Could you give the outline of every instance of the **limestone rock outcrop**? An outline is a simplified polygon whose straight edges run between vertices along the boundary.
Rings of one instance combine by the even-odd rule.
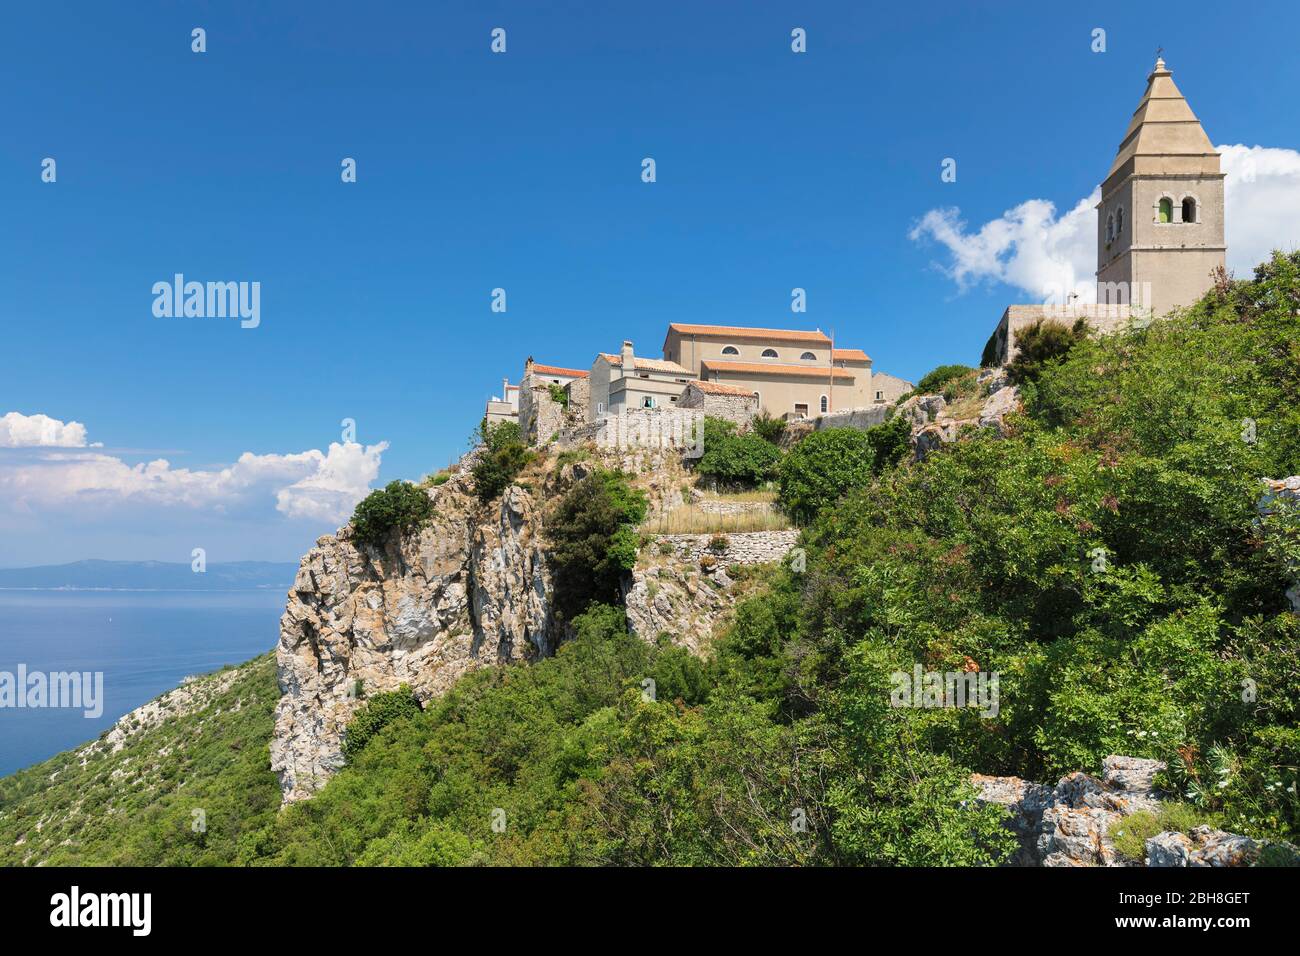
[[[1011,384],[1004,368],[983,368],[976,373],[974,381],[977,391],[975,397],[951,402],[941,394],[916,395],[899,404],[897,413],[910,421],[913,430],[912,441],[914,456],[918,461],[943,444],[955,441],[967,428],[994,429],[1000,436],[1006,433],[1005,418],[1020,409],[1019,389]]]
[[[1055,867],[1130,866],[1245,866],[1256,862],[1261,846],[1249,838],[1202,825],[1185,834],[1167,831],[1145,840],[1145,861],[1127,859],[1117,851],[1111,837],[1113,826],[1137,811],[1158,812],[1164,796],[1155,788],[1154,776],[1166,767],[1162,761],[1114,755],[1104,759],[1101,779],[1078,771],[1062,778],[1055,787],[1011,777],[972,775],[981,802],[997,804],[1008,809],[1007,826],[1019,837],[1019,850],[1010,862],[1014,865]]]
[[[780,561],[798,541],[798,530],[731,533],[722,536],[684,534],[659,536],[646,548],[646,553],[624,588],[624,602],[629,632],[651,644],[664,635],[673,643],[701,653],[710,638],[728,621],[736,603],[746,591],[728,572],[727,568]],[[726,548],[714,550],[713,544],[716,537],[726,538]]]
[[[350,526],[320,539],[302,560],[281,621],[277,660],[281,692],[270,756],[286,801],[308,797],[342,765],[342,744],[347,724],[367,695],[408,685],[421,701],[445,692],[462,674],[479,666],[533,658],[550,652],[556,638],[549,601],[549,577],[539,539],[539,506],[524,488],[516,485],[487,507],[476,501],[466,461],[449,481],[428,491],[434,503],[434,518],[420,533],[403,538],[394,533],[381,549],[355,542]]]

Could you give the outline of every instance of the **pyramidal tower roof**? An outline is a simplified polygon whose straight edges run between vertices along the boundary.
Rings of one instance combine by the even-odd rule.
[[[1194,113],[1177,87],[1163,59],[1158,58],[1148,78],[1146,91],[1133,116],[1107,177],[1103,193],[1130,175],[1192,175],[1221,174],[1219,156]]]

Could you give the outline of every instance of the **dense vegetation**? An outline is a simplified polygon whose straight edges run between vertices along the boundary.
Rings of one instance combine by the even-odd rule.
[[[703,454],[696,467],[696,472],[716,487],[731,489],[749,489],[754,488],[773,478],[781,458],[781,452],[773,442],[756,429],[739,435],[733,422],[708,416],[703,425]],[[780,420],[770,419],[762,427],[779,441],[780,433],[770,424]]]
[[[1008,366],[1008,376],[1013,383],[1020,384],[1037,380],[1049,362],[1058,362],[1064,359],[1074,346],[1088,337],[1088,331],[1083,319],[1079,318],[1071,327],[1056,321],[1041,319],[1019,331],[1016,338],[1016,354]]]
[[[630,486],[627,475],[617,471],[596,470],[574,484],[559,501],[546,521],[548,544],[547,558],[553,574],[553,604],[559,621],[572,621],[594,602],[614,603],[620,600],[620,584],[623,577],[635,564],[639,543],[636,527],[646,516],[647,506],[646,495]]]
[[[480,424],[475,436],[483,448],[482,454],[472,468],[471,472],[475,482],[476,493],[481,501],[488,502],[500,495],[514,480],[519,473],[533,458],[523,438],[519,424],[512,421],[505,421],[490,425],[485,418]]]
[[[419,528],[433,513],[432,501],[421,487],[399,480],[391,481],[385,488],[373,491],[357,505],[352,520],[355,536],[359,542],[379,547],[392,531],[396,530],[403,535]]]
[[[140,761],[156,776],[179,762],[185,784],[138,796],[113,781],[108,757],[79,769],[70,754],[6,781],[0,795],[0,852],[21,861],[36,819],[88,803],[94,812],[60,824],[35,860],[337,864],[988,864],[1003,859],[1012,847],[998,810],[972,800],[971,770],[1049,780],[1078,769],[1096,773],[1108,753],[1164,758],[1180,803],[1116,836],[1131,853],[1150,827],[1210,821],[1258,837],[1300,837],[1300,618],[1287,610],[1285,562],[1298,558],[1295,526],[1259,520],[1260,477],[1300,473],[1300,255],[1274,257],[1251,281],[1223,283],[1190,311],[1142,330],[1073,342],[1067,355],[1046,361],[1023,388],[1026,410],[1003,439],[982,432],[913,463],[900,460],[896,433],[814,433],[782,460],[783,498],[807,517],[806,562],[771,571],[766,591],[738,606],[734,623],[703,660],[629,638],[621,614],[594,591],[574,599],[576,636],[548,661],[469,674],[444,698],[380,723],[321,794],[278,815],[266,759],[270,698],[209,718],[205,737],[175,727],[188,744],[179,761]],[[572,566],[617,568],[612,529],[635,511],[614,477],[590,475],[562,513]],[[921,667],[999,674],[998,709],[891,707],[891,675]],[[193,794],[223,807],[200,846],[187,829]],[[100,813],[110,800],[130,802],[131,813]]]

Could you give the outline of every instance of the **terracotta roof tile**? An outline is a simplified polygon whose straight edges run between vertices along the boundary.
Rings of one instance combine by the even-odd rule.
[[[752,390],[739,386],[707,381],[694,381],[689,384],[695,386],[707,394],[750,397],[754,396]]]
[[[727,326],[671,323],[668,329],[684,335],[701,335],[731,337],[737,339],[772,339],[784,341],[829,344],[831,339],[823,333],[819,331],[776,329],[751,327],[731,327]]]
[[[664,360],[646,359],[634,355],[634,369],[638,370],[664,372],[690,376],[692,372],[673,362]],[[611,365],[617,367],[622,367],[622,356],[617,354],[597,353]]]
[[[800,366],[775,364],[719,361],[712,359],[704,359],[701,363],[702,369],[735,374],[797,377],[830,378],[831,370],[824,366]],[[851,370],[836,368],[834,372],[834,381],[854,382],[854,376]]]
[[[532,369],[534,373],[542,375],[551,375],[563,377],[582,378],[588,377],[590,371],[534,363]]]
[[[833,358],[836,360],[859,361],[871,361],[868,355],[862,349],[843,349],[837,348],[833,350]]]

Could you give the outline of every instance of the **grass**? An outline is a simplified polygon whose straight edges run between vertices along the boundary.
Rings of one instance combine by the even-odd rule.
[[[784,513],[774,510],[758,510],[732,514],[718,514],[703,511],[696,505],[683,505],[671,511],[646,521],[639,530],[652,534],[687,534],[738,533],[790,529],[796,526]]]
[[[1139,811],[1122,818],[1111,825],[1109,835],[1117,851],[1122,855],[1133,860],[1144,860],[1146,856],[1145,844],[1148,839],[1166,831],[1174,831],[1186,834],[1195,827],[1203,825],[1218,826],[1217,818],[1186,803],[1175,802],[1162,805],[1157,812]]]

